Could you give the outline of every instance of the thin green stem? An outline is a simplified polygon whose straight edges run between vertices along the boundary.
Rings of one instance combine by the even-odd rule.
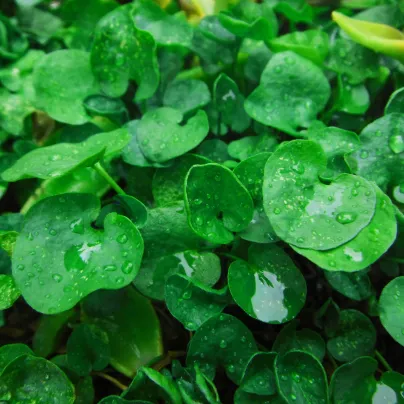
[[[127,194],[125,192],[116,182],[101,165],[99,161],[92,167],[98,172],[99,175],[103,177],[114,190],[119,194],[123,195]]]
[[[393,371],[392,367],[390,366],[386,360],[381,354],[378,350],[375,350],[375,355],[378,361],[389,371]]]

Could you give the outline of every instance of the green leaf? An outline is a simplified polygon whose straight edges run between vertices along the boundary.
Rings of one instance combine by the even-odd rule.
[[[161,400],[166,403],[175,404],[182,404],[181,396],[175,383],[168,377],[151,368],[141,368],[137,373],[130,385],[129,388],[122,393],[122,397],[128,399],[141,399],[150,400],[154,402]]]
[[[212,287],[218,280],[221,274],[221,267],[219,257],[213,253],[209,252],[200,252],[189,250],[185,250],[170,254],[159,256],[155,258],[143,260],[139,273],[134,282],[135,286],[145,295],[156,300],[164,300],[164,289],[166,282],[171,275],[178,274],[184,275],[208,287]]]
[[[223,163],[231,158],[228,152],[228,147],[226,143],[221,140],[217,139],[210,139],[202,142],[199,146],[196,151],[197,154],[217,163]]]
[[[386,115],[393,113],[399,113],[403,111],[404,101],[404,87],[398,89],[390,95],[390,97],[387,103],[384,112],[385,116]]]
[[[138,400],[126,400],[118,396],[112,395],[113,396],[108,396],[103,398],[99,403],[100,404],[154,404],[150,401]]]
[[[175,80],[168,84],[163,97],[163,102],[164,106],[174,109],[182,113],[183,115],[194,112],[208,104],[211,99],[209,88],[203,81],[194,79],[189,79],[187,80]]]
[[[229,289],[236,303],[250,316],[264,322],[276,324],[287,322],[294,318],[301,311],[306,299],[306,284],[303,276],[290,258],[282,249],[275,245],[252,245],[248,251],[248,263],[241,260],[236,261],[230,265],[228,276]]]
[[[327,343],[327,349],[336,360],[343,362],[347,362],[362,356],[372,354],[376,343],[376,331],[372,323],[367,316],[356,310],[350,309],[340,311],[340,319],[338,327]]]
[[[329,38],[326,32],[318,30],[308,30],[304,31],[297,31],[283,35],[277,38],[272,39],[269,43],[270,49],[274,52],[292,51],[316,64],[321,66],[328,54],[329,48]]]
[[[217,164],[194,165],[188,173],[185,182],[185,204],[187,212],[189,225],[200,236],[213,243],[227,244],[233,240],[233,236],[232,232],[238,232],[246,228],[252,219],[253,211],[253,203],[249,193],[233,173],[228,169]]]
[[[173,202],[184,200],[184,184],[186,176],[192,166],[205,164],[210,162],[209,160],[197,155],[191,154],[187,154],[176,159],[170,167],[157,170],[153,178],[152,189],[154,200],[157,206],[162,206],[167,205]]]
[[[379,302],[380,318],[382,324],[391,336],[395,340],[402,345],[404,345],[404,324],[403,320],[404,316],[404,304],[401,296],[404,295],[404,277],[401,276],[394,279],[387,284],[382,291]]]
[[[72,310],[67,310],[67,311],[53,315],[44,315],[41,317],[39,325],[35,332],[32,343],[33,349],[38,356],[47,357],[55,351],[62,338],[68,322],[75,316],[75,312]]]
[[[214,83],[213,91],[215,107],[217,109],[219,116],[219,122],[229,125],[234,131],[240,133],[247,129],[250,124],[250,118],[247,114],[244,108],[244,98],[237,85],[230,77],[222,73],[217,78]]]
[[[226,287],[220,290],[216,290],[208,287],[189,277],[177,273],[171,276],[166,280],[165,287],[165,299],[167,307],[171,314],[184,325],[185,328],[191,331],[195,331],[205,322],[219,313],[225,308],[229,301],[228,291]]]
[[[321,403],[328,403],[328,385],[325,371],[319,360],[309,353],[301,351],[290,351],[283,355],[277,355],[275,362],[275,371],[276,379],[280,394],[285,399],[287,403],[298,403],[305,404],[309,402],[314,404]]]
[[[164,107],[145,113],[137,126],[137,136],[140,148],[146,157],[152,161],[161,163],[182,155],[199,145],[208,134],[209,128],[208,120],[205,112],[200,110],[191,118],[187,121],[185,125],[180,125],[183,120],[182,113],[172,108]]]
[[[322,71],[310,61],[292,52],[288,51],[275,54],[268,63],[262,75],[259,87],[252,92],[246,100],[245,105],[246,112],[257,121],[285,132],[291,135],[296,135],[297,127],[308,127],[311,121],[316,119],[317,114],[323,110],[330,96],[330,86]]]
[[[27,355],[18,357],[5,368],[0,378],[0,400],[16,402],[16,403],[29,402],[39,402],[45,404],[51,404],[55,403],[62,404],[73,404],[75,396],[73,386],[64,373],[54,364],[45,359]],[[43,388],[45,383],[47,388]],[[23,388],[21,382],[21,381],[23,381]]]
[[[393,371],[389,371],[383,373],[381,378],[377,385],[377,390],[373,397],[374,402],[378,402],[384,400],[390,400],[395,401],[401,404],[404,399],[403,394],[403,390],[404,376],[401,374]]]
[[[324,359],[325,353],[325,343],[321,336],[313,330],[305,328],[298,331],[296,329],[298,322],[293,320],[292,322],[284,326],[277,336],[272,348],[273,351],[283,355],[289,351],[296,350],[307,352],[317,358],[320,362]]]
[[[302,0],[274,0],[275,4],[274,10],[282,14],[289,20],[293,22],[300,22],[311,23],[313,19],[313,8],[306,1]]]
[[[138,293],[131,285],[123,289],[112,291],[101,290],[91,294],[83,301],[83,316],[86,323],[94,324],[107,333],[109,341],[111,365],[121,373],[132,378],[139,368],[151,362],[163,354],[162,337],[158,318],[150,301]]]
[[[51,53],[43,57],[35,67],[33,79],[36,96],[36,107],[44,111],[55,120],[73,125],[77,125],[82,124],[90,120],[83,105],[85,98],[99,92],[97,83],[91,69],[89,53],[77,50],[59,50]]]
[[[95,220],[100,210],[99,200],[90,194],[66,194],[45,199],[37,203],[27,214],[24,227],[16,243],[13,258],[13,276],[24,297],[33,308],[45,314],[61,312],[72,307],[85,296],[98,289],[117,289],[128,285],[135,277],[139,268],[143,252],[143,240],[137,228],[125,217],[113,213],[107,216],[104,223],[105,231],[94,230],[90,223]]]
[[[85,324],[81,324],[74,329],[67,342],[67,359],[69,368],[80,376],[86,376],[93,370],[99,371],[104,369],[108,365],[110,357],[110,353],[108,335],[101,329],[98,326]]]
[[[285,142],[271,155],[266,164],[265,169],[263,190],[265,211],[277,235],[285,241],[301,248],[309,248],[319,250],[326,250],[337,247],[352,239],[365,227],[369,224],[375,212],[376,198],[374,187],[364,179],[350,174],[341,174],[331,184],[327,185],[321,182],[319,177],[326,167],[326,156],[321,147],[312,141],[300,140],[296,140],[289,142]]]
[[[261,153],[266,153],[274,151],[278,145],[276,137],[265,134],[255,136],[246,136],[240,139],[230,142],[228,146],[228,152],[231,157],[238,160],[242,161]]]
[[[156,49],[156,43],[150,34],[137,28],[131,14],[131,5],[118,8],[109,13],[100,20],[95,30],[94,39],[91,54],[91,64],[102,89],[108,96],[119,97],[125,93],[130,80],[134,80],[138,86],[135,98],[137,102],[147,99],[154,94],[158,87],[160,75],[158,68]]]
[[[34,178],[49,179],[66,175],[71,173],[78,168],[85,167],[93,165],[102,158],[111,158],[119,154],[129,141],[130,135],[126,129],[117,129],[116,131],[101,133],[92,136],[80,143],[60,143],[50,146],[35,149],[24,155],[11,167],[3,173],[3,179],[9,182],[12,182],[27,178]]]
[[[6,251],[9,256],[12,256],[13,251],[17,237],[18,237],[19,233],[15,231],[6,231],[0,230],[0,248]]]
[[[363,84],[357,84],[353,85],[349,83],[346,76],[339,76],[338,77],[338,83],[336,100],[335,100],[333,108],[335,111],[339,111],[350,114],[359,115],[365,114],[370,105],[370,95],[365,85]]]
[[[293,249],[313,262],[320,267],[329,271],[333,271],[352,272],[362,270],[375,262],[386,252],[396,239],[397,229],[394,206],[389,198],[375,184],[373,187],[376,192],[376,210],[371,222],[352,239],[346,243],[338,247],[324,251],[318,251],[299,248],[292,246]]]
[[[92,117],[98,117],[100,116],[108,118],[112,121],[118,125],[120,125],[128,120],[128,112],[126,107],[124,103],[121,99],[117,98],[113,98],[102,95],[91,95],[84,100],[83,104],[88,114]]]
[[[277,241],[278,239],[264,211],[263,204],[262,186],[264,169],[266,161],[267,161],[271,153],[260,153],[244,160],[236,166],[233,172],[236,176],[249,192],[254,202],[254,212],[252,220],[246,229],[240,232],[239,236],[246,240],[259,243],[268,243]]]
[[[370,357],[365,356],[356,359],[339,367],[332,375],[330,387],[330,394],[333,403],[337,403],[346,404],[358,402],[372,402],[372,397],[376,389],[376,382],[374,374],[378,367],[378,364],[376,360]]]
[[[188,348],[187,361],[188,366],[198,363],[201,369],[206,376],[213,380],[215,373],[215,369],[219,366],[224,368],[228,377],[237,384],[239,384],[252,354],[258,351],[257,350],[254,339],[251,332],[241,321],[236,318],[226,314],[221,315],[211,318],[200,327],[192,338]]]
[[[404,175],[404,161],[402,157],[404,154],[404,139],[401,130],[404,123],[404,114],[392,113],[372,122],[363,129],[360,136],[362,147],[350,154],[347,160],[353,172],[371,181],[373,181],[384,190],[389,186],[399,185]]]
[[[0,310],[4,310],[10,308],[19,297],[20,297],[21,293],[16,285],[14,280],[12,276],[0,274]]]
[[[31,349],[27,345],[19,343],[12,343],[14,344],[3,345],[0,349],[0,376],[8,365],[21,356],[34,355]]]

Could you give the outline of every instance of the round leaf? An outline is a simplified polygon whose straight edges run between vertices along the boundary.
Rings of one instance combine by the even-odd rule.
[[[264,209],[277,235],[285,241],[298,247],[325,250],[334,248],[354,238],[364,227],[368,225],[375,212],[376,198],[374,187],[364,179],[348,174],[343,174],[337,177],[331,184],[327,185],[321,182],[319,177],[326,167],[326,159],[323,151],[319,145],[311,141],[303,140],[297,140],[283,143],[272,155],[267,162],[265,168],[263,192],[264,198]]]
[[[253,211],[253,203],[250,194],[232,172],[228,169],[217,164],[194,165],[188,173],[185,182],[185,201],[189,224],[194,231],[200,236],[213,243],[227,244],[233,240],[233,236],[232,232],[238,232],[246,228],[252,219]]]
[[[0,378],[0,399],[17,403],[32,402],[37,402],[43,404],[73,404],[75,397],[73,386],[65,374],[54,364],[42,358],[38,358],[33,356],[20,356],[7,366]]]
[[[184,325],[185,328],[191,331],[195,331],[205,322],[210,318],[220,313],[225,308],[229,301],[227,288],[217,290],[207,287],[202,284],[192,280],[186,276],[179,274],[175,274],[167,279],[165,286],[165,299],[167,307],[171,314]]]
[[[287,403],[298,403],[302,404],[313,403],[313,404],[328,403],[328,385],[325,371],[320,362],[312,355],[302,351],[291,351],[283,355],[278,355],[275,361],[275,371],[276,379],[280,394],[285,399]]]
[[[325,251],[318,251],[299,248],[292,246],[297,252],[310,260],[320,267],[329,271],[337,271],[350,272],[362,270],[372,264],[384,254],[393,243],[396,238],[397,228],[394,206],[388,196],[383,193],[376,185],[372,185],[376,192],[376,208],[375,213],[369,224],[363,229],[353,239],[342,245],[336,248]]]
[[[35,89],[37,107],[43,110],[55,120],[73,125],[83,124],[91,119],[87,114],[83,102],[88,96],[96,94],[99,92],[98,86],[92,72],[90,62],[90,54],[80,50],[60,50],[51,53],[43,57],[35,67],[33,80]]]
[[[137,136],[141,150],[147,158],[153,161],[161,163],[184,154],[199,145],[207,135],[209,130],[209,124],[205,111],[198,111],[196,115],[188,120],[185,125],[180,125],[183,119],[182,113],[174,109],[170,108],[164,107],[146,113],[138,124],[137,129]]]
[[[247,313],[254,318],[264,322],[276,324],[287,322],[294,318],[301,311],[306,299],[306,285],[305,280],[301,273],[290,258],[282,249],[275,245],[252,245],[248,252],[248,263],[240,260],[233,262],[229,269],[228,277],[229,289],[236,303]]]
[[[229,378],[237,384],[239,384],[248,362],[250,358],[257,350],[253,336],[247,327],[238,319],[229,315],[222,314],[212,318],[206,322],[197,330],[190,343],[187,356],[187,365],[190,366],[198,362],[201,369],[209,379],[213,380],[215,373],[215,368],[218,366],[224,367]]]
[[[404,346],[404,302],[402,296],[404,296],[404,277],[400,276],[389,282],[384,288],[381,294],[379,302],[380,318],[383,325],[390,335],[399,343]]]
[[[143,241],[139,232],[129,219],[114,213],[107,215],[104,224],[105,231],[94,230],[90,223],[95,220],[100,210],[99,199],[89,194],[63,194],[65,195],[47,198],[37,203],[26,215],[25,224],[16,244],[13,257],[13,276],[25,299],[35,310],[45,313],[62,312],[74,306],[81,298],[98,289],[117,289],[129,284],[135,277],[139,268],[143,252]]]
[[[376,331],[372,323],[367,316],[356,310],[348,309],[340,312],[340,319],[338,327],[327,343],[327,349],[336,360],[343,362],[347,362],[362,356],[371,354],[373,352],[376,342]]]
[[[27,345],[18,343],[12,343],[14,344],[3,345],[0,349],[0,376],[6,368],[10,363],[16,359],[21,356],[30,355],[34,355],[31,349]]]
[[[307,127],[315,119],[317,114],[324,109],[330,95],[330,86],[321,69],[308,60],[292,52],[288,51],[276,54],[271,58],[261,77],[260,85],[250,94],[245,103],[246,112],[254,119],[259,122],[295,136],[297,127]]]

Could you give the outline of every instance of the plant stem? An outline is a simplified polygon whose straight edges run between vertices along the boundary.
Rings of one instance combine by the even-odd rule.
[[[129,387],[126,385],[125,385],[115,378],[105,373],[101,372],[92,372],[93,375],[98,376],[104,379],[109,381],[115,385],[115,386],[124,391],[125,390]]]
[[[116,182],[101,165],[99,161],[92,167],[98,172],[99,175],[103,177],[114,190],[119,194],[123,195],[127,194],[125,192]]]
[[[381,354],[378,350],[375,350],[375,355],[378,361],[389,371],[393,371],[392,367],[390,366],[386,360]]]

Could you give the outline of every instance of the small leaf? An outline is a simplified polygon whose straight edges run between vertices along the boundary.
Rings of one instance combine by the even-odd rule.
[[[74,329],[67,342],[67,359],[69,367],[80,376],[86,376],[93,370],[101,371],[108,365],[110,357],[110,352],[108,336],[102,329],[94,325],[82,324]]]
[[[339,111],[350,114],[359,115],[365,114],[370,105],[370,95],[365,85],[363,84],[359,84],[353,85],[349,83],[345,76],[339,76],[338,79],[337,95],[333,107],[335,111]]]
[[[261,153],[265,153],[274,151],[278,145],[277,138],[273,135],[262,134],[257,136],[246,136],[240,139],[230,142],[228,146],[228,152],[231,157],[237,160],[242,161]]]
[[[303,276],[290,258],[282,249],[275,245],[252,245],[248,251],[248,263],[240,260],[233,262],[229,269],[228,280],[230,292],[238,305],[252,317],[264,322],[276,324],[287,322],[294,318],[301,311],[306,299],[306,284]]]
[[[270,60],[262,74],[260,84],[249,96],[246,100],[245,105],[246,112],[254,119],[261,123],[278,129],[295,136],[297,127],[308,127],[311,121],[315,120],[317,114],[322,111],[326,104],[330,95],[330,86],[322,71],[310,61],[292,52],[288,51],[276,54]]]
[[[100,288],[119,289],[132,282],[139,268],[143,252],[143,241],[139,232],[128,218],[112,213],[107,216],[104,223],[105,231],[94,230],[90,223],[95,220],[100,210],[98,199],[90,194],[66,194],[45,199],[37,203],[26,215],[25,224],[16,244],[13,257],[13,276],[24,297],[34,309],[46,314],[61,312],[71,308],[86,295]],[[62,210],[64,215],[60,216]]]
[[[356,310],[350,309],[340,311],[340,321],[335,333],[327,342],[327,349],[336,360],[343,362],[347,362],[365,355],[369,355],[373,352],[376,342],[376,331],[372,323],[367,316]]]
[[[0,310],[4,310],[10,308],[19,297],[20,297],[21,293],[16,285],[14,280],[12,276],[0,274]]]
[[[52,404],[57,402],[59,404],[73,404],[75,397],[73,386],[64,373],[54,364],[42,358],[27,355],[18,357],[5,368],[0,378],[1,389],[0,396],[0,400],[4,400],[8,401],[12,396],[12,400],[16,402],[38,402],[45,404]],[[48,388],[43,388],[45,383]],[[23,389],[21,382],[23,379]]]
[[[290,351],[283,355],[278,355],[275,361],[275,371],[276,379],[280,394],[288,403],[298,403],[302,404],[311,403],[328,403],[328,386],[326,374],[323,367],[317,358],[306,352],[300,351]]]
[[[374,187],[364,179],[350,174],[341,174],[334,181],[327,185],[320,181],[319,177],[326,167],[326,157],[321,147],[315,142],[304,140],[296,140],[289,142],[285,142],[271,155],[266,164],[265,168],[263,190],[265,211],[276,234],[286,242],[305,249],[326,250],[337,247],[352,239],[365,227],[369,224],[375,212],[376,198]],[[353,199],[353,191],[356,195]]]
[[[180,125],[183,119],[182,113],[171,108],[164,107],[146,113],[142,118],[137,127],[137,135],[140,147],[146,158],[156,162],[161,163],[182,155],[199,145],[207,135],[209,130],[209,125],[205,111],[198,111],[196,115],[188,120],[185,125]]]
[[[168,377],[151,368],[141,368],[137,373],[130,385],[128,389],[123,392],[121,396],[126,399],[147,399],[151,400],[154,402],[161,400],[166,403],[175,404],[182,404],[181,396],[175,383]]]
[[[360,44],[377,52],[380,52],[404,62],[404,53],[403,49],[404,41],[404,34],[400,31],[394,28],[384,24],[380,24],[351,18],[333,10],[332,15],[333,20],[355,41]]]
[[[194,231],[200,236],[213,243],[227,244],[233,240],[233,236],[232,232],[237,232],[242,230],[247,227],[252,218],[253,212],[253,203],[250,195],[246,189],[230,170],[217,164],[194,165],[188,173],[185,182],[185,201],[189,224]]]
[[[44,56],[35,68],[33,77],[36,96],[36,103],[38,108],[43,110],[55,120],[73,125],[77,125],[82,124],[90,120],[82,103],[86,97],[98,93],[98,86],[92,72],[90,64],[90,54],[86,52],[78,50],[59,50]]]
[[[97,134],[80,143],[73,144],[65,143],[61,143],[46,147],[38,148],[24,155],[11,167],[3,173],[3,177],[7,182],[12,182],[27,178],[34,178],[49,179],[59,177],[71,173],[78,168],[92,166],[103,157],[110,158],[118,154],[129,141],[130,136],[126,129],[119,129],[115,131]]]
[[[34,355],[32,351],[27,345],[18,343],[12,343],[14,344],[3,345],[0,349],[0,376],[10,363],[21,356]]]
[[[179,274],[175,274],[168,278],[165,285],[165,299],[167,307],[171,314],[184,325],[185,328],[191,331],[195,331],[205,322],[219,313],[225,308],[229,301],[228,291],[226,287],[220,290],[216,290],[208,287],[186,276]]]
[[[121,373],[132,378],[139,368],[153,361],[163,354],[162,337],[158,318],[150,301],[137,292],[131,285],[123,289],[112,291],[101,290],[91,294],[83,301],[83,315],[85,323],[94,324],[107,333],[109,341],[111,365]]]
[[[6,251],[9,256],[13,256],[12,255],[14,249],[15,243],[19,233],[15,231],[6,231],[0,230],[0,248],[1,248],[5,251]]]
[[[404,276],[399,276],[388,283],[382,291],[379,302],[380,315],[380,319],[384,327],[392,337],[394,339],[399,343],[404,346],[404,305],[402,297],[404,294]]]
[[[237,384],[239,384],[248,362],[250,358],[257,350],[253,336],[247,327],[238,319],[229,315],[222,314],[212,318],[206,322],[197,330],[190,343],[187,356],[187,365],[190,366],[197,362],[203,372],[213,381],[216,367],[220,366],[224,368],[228,377]]]

